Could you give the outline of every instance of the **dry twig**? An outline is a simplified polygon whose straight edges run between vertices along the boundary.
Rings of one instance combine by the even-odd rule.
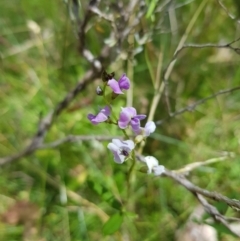
[[[169,177],[174,180],[181,185],[191,192],[195,195],[197,194],[201,194],[203,196],[211,199],[217,201],[221,201],[225,202],[228,206],[232,207],[233,209],[240,210],[240,201],[235,199],[231,199],[216,192],[211,192],[205,189],[199,188],[201,187],[196,186],[191,182],[184,177],[184,176],[177,174],[176,173],[172,171],[166,170],[167,171],[163,174],[168,177]]]
[[[82,135],[82,136],[69,135],[62,139],[60,139],[50,143],[46,143],[38,147],[40,148],[37,149],[45,149],[54,148],[58,147],[58,146],[68,142],[73,142],[88,141],[92,140],[101,141],[106,141],[114,139],[114,138],[122,140],[122,136],[86,136]]]
[[[196,195],[195,195],[208,214],[211,215],[216,222],[219,222],[228,229],[234,234],[238,237],[240,237],[240,234],[235,231],[228,222],[229,219],[220,213],[217,209],[217,208],[207,202],[207,200],[201,195],[196,193]],[[238,222],[240,221],[238,220],[237,220]]]
[[[199,100],[193,104],[185,107],[173,113],[170,113],[168,117],[164,119],[157,121],[156,122],[157,125],[161,125],[162,124],[171,118],[175,117],[182,114],[186,112],[190,112],[194,111],[194,110],[197,106],[202,104],[209,100],[214,98],[220,95],[231,93],[235,91],[240,90],[240,86],[236,86],[238,87],[230,88],[232,89],[221,90],[218,92],[205,98]]]

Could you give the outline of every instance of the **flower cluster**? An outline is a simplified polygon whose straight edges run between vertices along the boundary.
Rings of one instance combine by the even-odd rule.
[[[122,90],[128,90],[130,87],[130,81],[128,77],[124,73],[118,81],[114,79],[114,73],[108,74],[105,71],[103,74],[103,80],[104,84],[103,88],[99,86],[97,88],[96,93],[103,96],[105,101],[108,104],[103,108],[95,115],[89,113],[88,118],[92,124],[96,125],[100,123],[105,122],[109,124],[114,124],[118,126],[124,133],[124,135],[128,137],[128,140],[123,140],[113,139],[111,143],[108,144],[108,148],[113,154],[115,163],[121,164],[128,159],[135,159],[134,151],[137,145],[147,138],[149,135],[155,131],[156,127],[155,123],[152,121],[146,122],[145,127],[141,127],[141,120],[145,119],[147,115],[141,114],[137,114],[135,107],[122,107],[118,118],[114,118],[115,116],[113,113],[112,102],[118,95],[123,94]],[[157,160],[153,157],[149,156],[145,158],[145,162],[148,168],[148,173],[153,173],[156,175],[161,175],[164,171],[164,167],[159,165]],[[135,141],[131,140],[128,136],[125,129],[130,127],[135,135]],[[110,87],[112,94],[112,99],[109,101],[106,96],[107,87]]]

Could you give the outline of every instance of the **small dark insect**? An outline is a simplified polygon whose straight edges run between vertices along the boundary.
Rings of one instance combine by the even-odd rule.
[[[110,73],[108,73],[104,70],[102,74],[102,79],[105,83],[106,82],[111,79],[114,78],[115,74],[114,72]]]

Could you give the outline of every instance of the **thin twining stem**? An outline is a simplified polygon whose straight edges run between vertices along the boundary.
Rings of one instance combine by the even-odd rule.
[[[236,86],[238,87],[230,88],[232,89],[221,90],[218,92],[205,98],[199,100],[193,104],[185,107],[173,113],[169,113],[171,114],[166,118],[155,122],[157,125],[161,125],[162,124],[171,118],[175,117],[184,113],[185,112],[190,112],[194,110],[197,106],[202,104],[209,100],[214,98],[220,95],[221,95],[233,92],[239,90],[240,90],[240,86]]]

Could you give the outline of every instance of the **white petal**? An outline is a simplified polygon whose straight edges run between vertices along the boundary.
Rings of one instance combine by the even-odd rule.
[[[126,143],[129,149],[133,150],[135,146],[134,142],[131,140],[127,140],[122,142]]]
[[[113,152],[118,152],[119,151],[119,147],[116,145],[112,143],[109,143],[107,146],[107,148]]]
[[[119,149],[122,145],[122,141],[121,141],[118,139],[112,139],[112,143],[115,144]]]
[[[160,165],[153,167],[153,172],[155,176],[159,176],[165,172],[165,167],[161,165]]]
[[[114,161],[119,164],[122,164],[125,160],[125,156],[121,155],[120,155],[117,153],[115,153],[114,156]]]
[[[146,158],[145,156],[145,161],[148,167],[148,173],[152,173],[153,167],[159,166],[158,165],[158,161],[155,157],[151,156],[147,156]]]
[[[156,127],[155,123],[152,121],[148,121],[150,122],[147,122],[144,129],[145,131],[145,135],[148,136],[155,131]]]

